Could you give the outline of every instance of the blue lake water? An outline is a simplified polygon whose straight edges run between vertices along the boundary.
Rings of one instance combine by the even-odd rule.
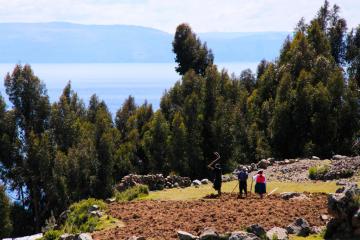
[[[51,102],[57,101],[63,89],[68,81],[71,81],[73,90],[77,92],[87,105],[89,99],[92,94],[96,93],[100,99],[105,101],[113,115],[120,107],[125,99],[130,95],[134,97],[137,104],[141,104],[146,100],[153,105],[154,109],[158,108],[161,97],[166,89],[169,89],[181,77],[174,71],[176,63],[120,63],[110,64],[106,63],[102,64],[87,64],[31,64],[33,71],[46,85]],[[223,68],[227,69],[229,73],[234,73],[238,76],[242,70],[249,68],[255,72],[258,63],[250,62],[232,62],[230,63],[218,63],[219,69]],[[0,78],[3,80],[7,72],[11,72],[16,64],[0,64]],[[3,81],[0,85],[0,92],[3,97],[6,97]]]

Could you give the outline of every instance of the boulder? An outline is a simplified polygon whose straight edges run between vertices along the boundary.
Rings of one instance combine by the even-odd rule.
[[[99,218],[103,216],[103,212],[102,212],[98,210],[94,211],[92,211],[91,210],[90,215],[97,217],[99,217]]]
[[[340,180],[336,182],[336,185],[339,186],[345,186],[349,183],[348,182],[343,180]]]
[[[266,232],[266,237],[271,240],[272,240],[275,236],[277,240],[288,240],[288,234],[286,229],[278,227],[275,227]]]
[[[280,194],[280,195],[282,199],[287,200],[291,199],[295,197],[299,197],[301,194],[302,193],[294,192],[284,192]]]
[[[60,240],[76,240],[76,236],[72,234],[64,233],[66,234],[62,234],[60,237]]]
[[[133,236],[127,239],[130,240],[146,240],[146,238],[145,237],[141,237]]]
[[[202,179],[201,182],[201,184],[205,185],[210,183],[209,179]]]
[[[193,186],[200,186],[201,185],[201,181],[196,179],[197,180],[193,180],[192,183]]]
[[[318,234],[322,233],[325,229],[327,227],[323,226],[314,226],[310,228],[310,233],[313,234]]]
[[[228,182],[232,180],[231,176],[227,175],[222,175],[222,182]]]
[[[5,238],[2,240],[37,240],[42,238],[43,236],[43,234],[41,233],[37,233],[39,234],[35,234],[33,235],[27,236],[16,238]]]
[[[256,164],[255,163],[251,163],[250,167],[251,165],[251,171],[256,171],[258,169]]]
[[[330,194],[328,197],[328,211],[333,217],[327,224],[325,238],[335,238],[339,237],[348,238],[352,238],[355,236],[360,236],[360,217],[359,219],[360,212],[359,208],[360,190],[356,184],[348,184],[341,193]]]
[[[341,160],[347,158],[347,156],[339,155],[334,155],[332,158],[332,159],[337,160]]]
[[[338,188],[335,193],[340,193],[344,192],[345,188],[343,185],[342,187]]]
[[[203,232],[202,232],[200,236],[200,240],[220,240],[219,238],[219,234],[212,228],[205,228]]]
[[[358,208],[357,204],[357,200],[360,195],[360,190],[357,186],[356,184],[350,184],[345,187],[344,192],[340,193],[330,194],[328,197],[328,209],[330,213],[334,215],[335,218],[345,219],[349,217],[348,216],[353,214]]]
[[[263,159],[259,161],[257,165],[257,168],[266,169],[271,165],[271,162],[270,161],[266,159]]]
[[[100,210],[100,207],[97,205],[94,205],[90,206],[88,210],[89,212],[96,211]]]
[[[181,240],[194,240],[199,239],[198,237],[191,234],[187,232],[183,231],[177,231],[178,239]]]
[[[321,220],[326,221],[330,220],[329,219],[329,216],[325,214],[323,214],[320,216]]]
[[[80,234],[79,234],[76,240],[92,240],[92,238],[91,234],[87,233],[82,233]]]
[[[251,233],[252,233],[259,237],[264,237],[266,234],[266,232],[264,228],[258,224],[254,224],[250,226],[247,229],[248,232]]]
[[[297,218],[293,223],[289,225],[286,229],[289,234],[295,234],[298,236],[306,237],[307,236],[310,234],[310,226],[308,222],[305,219],[301,218]]]
[[[235,231],[237,232],[232,232],[229,238],[227,239],[232,240],[260,240],[260,238],[254,234],[253,233],[249,233],[242,231]]]
[[[116,200],[116,198],[107,198],[106,201],[106,203],[110,204],[111,203],[115,202]]]

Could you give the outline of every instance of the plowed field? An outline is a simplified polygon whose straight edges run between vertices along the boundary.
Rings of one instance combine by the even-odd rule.
[[[327,214],[327,198],[326,194],[308,194],[309,199],[305,200],[282,200],[279,195],[274,194],[263,199],[258,198],[253,195],[245,199],[237,199],[236,194],[223,194],[221,198],[209,199],[204,199],[189,201],[158,201],[152,200],[121,203],[114,203],[109,205],[109,214],[123,222],[126,226],[99,232],[93,234],[94,239],[98,240],[113,239],[126,239],[134,235],[148,238],[159,239],[177,239],[176,230],[184,230],[198,236],[205,227],[212,227],[221,233],[242,230],[249,225],[257,223],[261,225],[267,230],[275,226],[281,227],[285,227],[299,217],[305,218],[309,222],[311,226],[321,226],[326,224],[320,218],[321,214]]]

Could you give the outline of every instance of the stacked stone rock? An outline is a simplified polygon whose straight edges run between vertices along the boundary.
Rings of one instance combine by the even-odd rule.
[[[328,200],[328,209],[333,217],[327,225],[326,238],[337,238],[348,239],[352,238],[356,239],[360,239],[360,189],[357,185],[352,183],[348,185],[340,192],[334,194],[330,194]]]
[[[187,187],[191,185],[191,181],[190,178],[186,177],[174,176],[169,176],[165,178],[162,174],[146,175],[139,175],[131,174],[124,177],[123,178],[120,183],[116,187],[118,191],[123,191],[134,186],[139,184],[146,185],[148,186],[150,190],[161,190],[165,188],[182,187]]]
[[[175,175],[170,175],[165,178],[165,187],[169,188],[180,187],[187,187],[191,185],[191,179],[188,177],[183,177]]]

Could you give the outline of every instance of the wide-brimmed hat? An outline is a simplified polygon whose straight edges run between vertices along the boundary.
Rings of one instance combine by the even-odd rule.
[[[258,169],[258,174],[263,173],[263,170],[261,168],[259,171]]]

